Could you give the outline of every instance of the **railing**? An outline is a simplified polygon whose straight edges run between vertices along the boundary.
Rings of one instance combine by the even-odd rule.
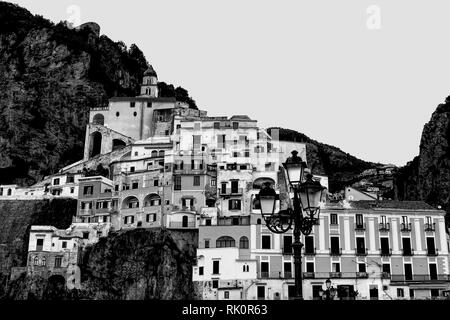
[[[390,231],[390,223],[380,223],[379,226],[379,231],[384,232]]]
[[[360,223],[355,225],[355,230],[358,231],[365,231],[366,229],[366,223]]]
[[[217,219],[217,226],[235,226],[237,225],[246,226],[250,225],[250,217],[232,217],[226,218],[222,217]]]
[[[425,231],[430,232],[434,232],[435,230],[435,223],[426,223],[425,226]]]
[[[439,253],[438,249],[434,249],[428,248],[427,251],[427,256],[438,256],[439,254]]]
[[[392,249],[389,249],[385,250],[381,250],[381,256],[391,256],[392,254]]]
[[[284,246],[282,249],[282,254],[285,255],[292,255],[293,253],[293,247],[291,246]]]
[[[305,246],[304,255],[307,256],[315,256],[316,254],[316,248],[315,248],[308,250],[307,250]]]
[[[315,277],[315,273],[313,272],[304,272],[303,274],[303,278],[306,279],[314,279]]]
[[[356,278],[368,278],[368,273],[366,272],[357,272],[356,274]]]
[[[402,249],[402,252],[403,256],[414,256],[414,249],[406,249],[408,250]]]
[[[286,279],[290,279],[294,278],[293,274],[294,273],[290,272],[285,271],[284,274],[284,278]]]
[[[340,272],[330,272],[329,277],[332,278],[342,278],[342,273]]]
[[[195,222],[190,222],[186,223],[180,222],[170,222],[169,225],[170,228],[195,228]]]
[[[172,211],[196,211],[196,210],[195,206],[173,206],[172,209]]]
[[[207,170],[207,168],[208,167],[204,166],[201,168],[195,168],[185,167],[182,169],[174,169],[174,174],[182,174],[187,175],[192,174],[199,175],[206,174]]]
[[[366,248],[364,249],[356,249],[355,252],[356,256],[367,256],[368,252],[368,249]]]
[[[450,281],[450,275],[443,274],[427,275],[412,275],[408,276],[404,275],[391,275],[391,282],[399,282],[418,281],[446,281],[446,282]]]
[[[388,272],[382,272],[381,274],[381,278],[384,279],[391,279],[391,274]]]
[[[411,223],[402,223],[401,226],[401,231],[404,232],[410,232],[411,230]]]
[[[239,195],[243,194],[243,188],[235,188],[237,189],[231,188],[226,188],[225,190],[221,188],[219,188],[219,194],[222,195]]]
[[[338,249],[340,250],[336,250],[330,249],[330,256],[341,256],[342,254],[342,248]]]
[[[93,210],[91,209],[80,209],[79,214],[80,215],[91,215],[93,214]]]

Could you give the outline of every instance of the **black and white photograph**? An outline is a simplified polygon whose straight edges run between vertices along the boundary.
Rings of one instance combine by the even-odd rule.
[[[274,320],[289,311],[312,309],[320,316],[331,316],[330,304],[346,312],[359,305],[374,311],[387,304],[397,309],[406,304],[430,308],[450,301],[450,1],[413,0],[277,0],[139,0],[117,1],[71,0],[0,0],[0,305],[26,310],[30,306],[50,310],[53,304],[67,304],[66,312],[76,316],[87,303],[94,309],[109,300],[107,310],[140,308],[154,312],[167,311],[167,316],[182,319],[243,317]]]

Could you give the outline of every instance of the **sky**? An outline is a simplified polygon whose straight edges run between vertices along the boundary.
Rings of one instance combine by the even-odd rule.
[[[135,42],[157,72],[159,80],[186,88],[199,107],[214,116],[230,116],[236,114],[245,114],[258,121],[262,128],[274,126],[297,130],[318,141],[339,147],[344,151],[364,160],[402,166],[418,155],[422,130],[436,108],[450,93],[450,20],[448,16],[450,1],[446,0],[308,0],[157,0],[98,1],[86,0],[16,0],[12,2],[56,22],[67,20],[75,23],[96,22],[101,26],[101,32],[115,41],[123,41],[128,47]]]

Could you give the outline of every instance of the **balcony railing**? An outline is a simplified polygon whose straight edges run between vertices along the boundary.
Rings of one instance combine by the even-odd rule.
[[[237,225],[246,226],[250,225],[250,217],[230,217],[224,218],[226,217],[222,217],[217,219],[217,226],[235,226]]]
[[[93,210],[91,209],[80,209],[79,214],[80,215],[91,215],[93,214]]]
[[[434,232],[435,230],[435,223],[426,223],[425,226],[425,231],[430,232]]]
[[[380,223],[379,226],[379,231],[384,232],[390,231],[390,223]]]
[[[315,277],[315,273],[313,272],[304,272],[303,274],[303,278],[306,279],[314,279]]]
[[[242,195],[243,193],[243,188],[227,188],[225,189],[219,188],[219,194],[223,196],[226,195]]]
[[[201,168],[192,168],[184,166],[182,170],[181,168],[174,169],[174,174],[185,175],[199,175],[206,174],[207,170],[207,168],[208,167],[204,166]]]
[[[424,275],[415,275],[415,274],[407,276],[403,274],[401,275],[391,275],[391,282],[398,282],[419,281],[424,281],[422,282],[429,281],[441,281],[449,282],[450,280],[450,275],[442,274],[428,275],[430,274]]]
[[[401,231],[404,232],[410,232],[411,230],[411,223],[402,223],[401,226]]]
[[[195,206],[173,206],[172,209],[172,211],[176,212],[177,211],[188,211],[195,212],[196,210]]]
[[[286,277],[286,273],[285,271],[285,275],[283,275],[281,271],[273,271],[271,272],[259,272],[259,278],[268,279],[281,279],[284,277],[282,276]]]
[[[284,274],[284,278],[286,279],[290,279],[294,278],[293,273],[291,272],[285,271]]]
[[[195,222],[190,222],[186,223],[180,222],[170,222],[169,225],[170,228],[176,228],[180,229],[185,228],[195,228]]]
[[[355,226],[355,231],[365,231],[366,229],[366,223],[357,223]]]
[[[382,272],[381,274],[381,278],[384,279],[391,279],[391,274],[388,272]]]
[[[381,256],[386,256],[384,257],[388,256],[391,256],[392,254],[392,249],[387,249],[383,250],[382,248],[380,255],[381,253]]]
[[[303,278],[325,279],[332,278],[352,279],[361,278],[368,278],[369,274],[366,272],[304,272],[303,274]],[[381,278],[387,279],[391,278],[389,273],[382,273],[375,276],[381,276]]]
[[[342,278],[342,273],[340,272],[330,272],[329,277],[332,278]]]
[[[402,249],[402,252],[403,256],[414,256],[414,249]]]
[[[316,248],[310,249],[312,248],[308,248],[308,251],[305,246],[304,255],[307,256],[315,256],[316,254]]]
[[[334,249],[330,249],[330,256],[341,256],[342,254],[342,248],[339,248],[339,250]]]
[[[364,249],[357,249],[355,250],[356,256],[367,256],[368,252],[368,249],[366,248]]]
[[[293,247],[291,246],[284,246],[282,249],[282,254],[285,255],[292,255],[293,253]]]
[[[366,272],[357,272],[356,274],[356,278],[368,278],[368,273]]]
[[[438,249],[430,248],[428,248],[427,251],[427,256],[438,256],[439,254]]]

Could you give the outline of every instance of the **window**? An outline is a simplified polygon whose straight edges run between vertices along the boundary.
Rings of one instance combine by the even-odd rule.
[[[217,138],[217,147],[223,149],[227,148],[226,147],[225,137],[227,136],[224,135],[218,135]]]
[[[139,183],[137,182],[132,182],[132,189],[138,189]]]
[[[83,239],[89,239],[89,232],[83,232]]]
[[[332,237],[330,238],[331,248],[331,254],[339,255],[340,254],[340,250],[339,237]]]
[[[261,262],[261,277],[264,278],[268,278],[269,276],[269,262]]]
[[[212,287],[215,289],[217,289],[219,285],[219,281],[217,280],[212,280]]]
[[[330,224],[333,225],[337,225],[338,223],[338,218],[337,214],[330,214]]]
[[[67,243],[68,242],[64,241],[62,243],[62,248],[67,248]]]
[[[229,299],[229,291],[225,291],[224,294],[224,299]]]
[[[307,262],[306,265],[306,272],[310,273],[314,273],[314,262]]]
[[[92,195],[93,193],[93,186],[84,186],[83,193],[83,195]]]
[[[35,266],[39,265],[39,258],[36,256],[34,259],[34,264]]]
[[[366,264],[364,263],[359,263],[358,266],[358,272],[363,273],[367,272],[366,271]]]
[[[397,288],[397,297],[404,297],[404,289],[402,288]]]
[[[232,199],[230,200],[229,201],[229,210],[241,210],[241,200]]]
[[[214,122],[214,129],[220,129],[220,122]]]
[[[227,184],[226,182],[222,182],[221,185],[221,192],[222,194],[226,194],[227,192]]]
[[[412,255],[411,244],[411,242],[410,238],[402,238],[403,251],[403,255],[408,255],[408,256]]]
[[[283,253],[288,254],[292,254],[292,236],[283,236]]]
[[[412,270],[412,265],[410,264],[406,264],[404,265],[405,275],[405,280],[411,280],[413,279]]]
[[[248,265],[244,265],[243,268],[243,272],[249,272],[249,266]]]
[[[194,176],[193,183],[194,186],[200,186],[200,176]]]
[[[195,150],[199,150],[201,146],[201,135],[193,135],[193,149]]]
[[[67,183],[74,183],[75,181],[75,180],[74,176],[67,176]]]
[[[261,248],[264,249],[271,249],[271,236],[269,235],[263,235],[262,237]]]
[[[3,188],[0,188],[0,196],[3,196]]]
[[[43,245],[44,239],[37,239],[36,242],[36,251],[42,251],[43,249]]]
[[[137,112],[134,112],[133,115],[135,118],[137,116]]]
[[[433,224],[432,223],[432,217],[431,216],[427,216],[426,219],[426,223],[429,225]]]
[[[332,263],[332,272],[337,273],[341,272],[340,271],[340,263]]]
[[[133,108],[135,107],[135,102],[130,102],[130,107]]]
[[[46,266],[46,258],[44,257],[42,257],[41,264],[41,266]]]
[[[284,272],[285,278],[291,278],[292,276],[292,263],[290,262],[285,262],[284,265]]]
[[[437,265],[435,263],[431,263],[430,265],[429,263],[430,279],[431,280],[436,280],[438,279],[437,270]]]
[[[235,130],[239,129],[239,122],[233,122],[233,130]]]
[[[221,237],[216,240],[216,246],[217,248],[228,247],[235,247],[235,241],[232,237],[226,236],[222,237]]]
[[[159,180],[157,179],[156,178],[153,182],[153,186],[157,187],[158,185],[159,187]]]
[[[118,112],[116,112],[116,117],[119,117],[120,115],[120,113]]]
[[[213,262],[213,270],[212,274],[216,275],[219,274],[220,268],[219,269],[220,265],[220,261],[216,261],[218,260],[214,261]]]
[[[239,192],[239,181],[237,180],[232,180],[231,183],[231,193],[234,193],[235,194]]]
[[[380,237],[381,249],[381,254],[384,255],[390,255],[389,240],[389,238],[385,237],[381,238]]]
[[[433,237],[428,237],[426,238],[427,246],[427,251],[428,255],[435,255],[436,253],[435,242]]]
[[[214,187],[218,184],[217,183],[216,179],[212,179],[210,182],[210,186],[213,187]]]
[[[356,214],[356,227],[358,228],[362,228],[363,226],[363,215],[361,214]]]
[[[247,237],[244,236],[240,238],[239,247],[241,249],[248,249],[249,247],[249,241]]]
[[[205,240],[205,248],[210,248],[210,240]]]
[[[56,268],[60,268],[62,264],[62,257],[55,257],[55,262],[54,267]]]
[[[135,172],[135,167],[130,167],[130,172],[133,173]]]
[[[312,236],[305,236],[305,254],[314,254],[314,237]]]
[[[75,188],[73,187],[70,188],[70,193],[73,194],[75,190]]]
[[[381,223],[382,225],[386,225],[387,221],[386,217],[387,216],[383,215],[381,217]]]
[[[415,294],[414,296],[414,289],[409,289],[409,292],[410,298],[414,298]]]
[[[210,219],[205,219],[205,226],[211,226],[212,224],[212,220]]]
[[[200,276],[204,275],[204,267],[199,267],[199,274]]]
[[[430,289],[430,291],[432,299],[438,297],[439,297],[440,293],[439,295],[439,289]]]
[[[384,263],[382,266],[382,272],[388,274],[390,274],[391,273],[390,268],[390,264],[388,264]]]
[[[60,183],[60,179],[58,178],[56,179],[54,179],[53,184],[55,185],[59,185]]]
[[[174,190],[179,190],[177,191],[181,190],[181,176],[175,176],[174,181]]]
[[[356,246],[357,254],[364,254],[366,253],[365,242],[365,238],[361,237],[357,237],[356,240]]]

